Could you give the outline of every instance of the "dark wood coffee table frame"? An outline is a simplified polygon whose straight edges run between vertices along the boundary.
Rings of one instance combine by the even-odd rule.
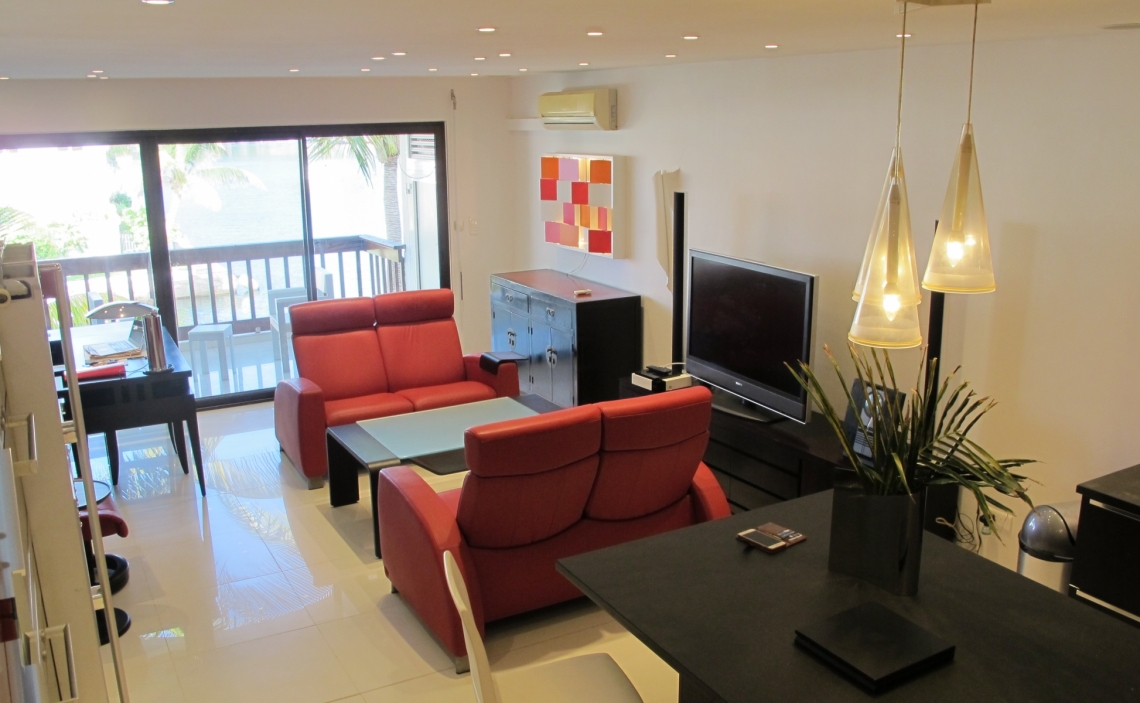
[[[445,474],[455,473],[464,467],[464,451],[460,449],[430,454],[401,460],[356,423],[327,428],[328,478],[331,507],[340,507],[360,502],[358,475],[361,470],[368,470],[369,477],[372,529],[375,556],[381,559],[378,506],[376,498],[379,472],[383,469],[410,461],[434,473]],[[538,395],[521,395],[514,400],[541,414],[563,409]],[[445,466],[446,471],[435,471]]]

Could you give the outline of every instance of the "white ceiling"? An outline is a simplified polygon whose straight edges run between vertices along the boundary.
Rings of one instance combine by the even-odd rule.
[[[402,0],[176,0],[172,5],[149,5],[136,0],[3,0],[0,4],[0,75],[21,78],[81,78],[95,68],[112,77],[427,76],[433,66],[440,75],[517,75],[520,67],[535,73],[872,49],[894,46],[901,19],[892,0]],[[1140,22],[1140,0],[998,0],[982,6],[978,41],[1091,34],[1110,24]],[[912,7],[910,26],[916,45],[968,42],[973,7]],[[586,31],[597,29],[605,32],[601,38],[587,38]],[[494,34],[479,34],[477,27],[496,26]],[[697,41],[682,40],[684,34],[700,35]],[[779,50],[764,50],[767,43],[779,44]]]

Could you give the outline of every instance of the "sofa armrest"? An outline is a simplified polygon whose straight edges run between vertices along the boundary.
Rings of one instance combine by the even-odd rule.
[[[293,464],[309,479],[321,478],[327,473],[326,426],[323,391],[318,385],[304,378],[283,380],[278,384],[274,397],[275,430],[278,442]]]
[[[694,477],[691,490],[694,500],[695,522],[704,522],[731,516],[731,511],[722,488],[710,469],[705,463],[701,462]]]
[[[470,354],[464,356],[464,363],[466,375],[466,380],[479,382],[494,389],[497,397],[517,397],[520,392],[519,388],[518,365],[512,362],[505,362],[499,365],[497,373],[491,373],[482,368],[480,362],[481,354]]]
[[[454,658],[467,656],[461,622],[450,596],[443,567],[443,551],[451,551],[459,563],[467,585],[476,622],[483,632],[482,599],[478,579],[454,513],[428,484],[409,467],[399,466],[380,471],[377,496],[384,569],[393,587]]]

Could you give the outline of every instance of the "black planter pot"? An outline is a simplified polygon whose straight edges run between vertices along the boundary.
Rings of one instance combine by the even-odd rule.
[[[917,593],[921,556],[923,525],[923,493],[894,496],[872,496],[864,494],[861,488],[837,487],[834,492],[829,563],[829,571],[856,577],[880,587],[895,595],[912,596]]]

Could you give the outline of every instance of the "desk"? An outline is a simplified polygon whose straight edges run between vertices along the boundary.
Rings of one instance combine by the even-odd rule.
[[[369,473],[371,514],[375,556],[381,558],[377,497],[378,474],[380,470],[403,463],[406,459],[440,476],[466,470],[464,450],[454,448],[463,444],[464,429],[450,426],[450,432],[440,432],[434,447],[425,447],[426,454],[400,457],[376,439],[357,422],[327,428],[330,502],[333,508],[359,502],[358,471],[365,468]],[[538,395],[523,395],[510,399],[539,414],[563,409]],[[427,423],[433,422],[433,410],[401,416],[411,422],[421,421]],[[470,408],[478,404],[468,404],[464,406],[450,406],[457,409]]]
[[[680,674],[680,703],[725,703],[865,701],[943,703],[970,701],[1007,702],[1140,701],[1140,631],[943,540],[925,539],[920,590],[916,598],[899,598],[852,578],[828,573],[827,564],[832,495],[829,491],[716,521],[559,561],[559,570]],[[955,662],[874,698],[793,645],[795,628],[871,600],[878,601],[957,646]],[[734,539],[735,533],[771,520],[804,533],[808,541],[773,555],[748,549]]]
[[[162,329],[167,363],[173,367],[168,373],[146,374],[148,366],[145,358],[128,360],[126,376],[82,381],[79,387],[87,435],[105,434],[113,485],[118,485],[119,456],[115,431],[167,423],[183,470],[188,474],[189,468],[183,422],[188,430],[201,492],[205,496],[205,486],[195,399],[191,386],[191,369],[167,331]],[[131,321],[118,321],[106,324],[75,327],[72,331],[72,340],[77,362],[83,359],[82,348],[84,344],[125,339],[129,334]],[[60,397],[66,400],[66,389],[60,389]]]

